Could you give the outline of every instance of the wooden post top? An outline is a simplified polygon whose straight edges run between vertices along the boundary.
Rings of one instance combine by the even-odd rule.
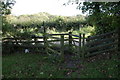
[[[72,32],[69,32],[69,34],[72,34]]]

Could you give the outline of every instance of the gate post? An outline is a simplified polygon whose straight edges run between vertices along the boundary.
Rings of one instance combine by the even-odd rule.
[[[45,52],[48,54],[48,47],[47,36],[45,33],[43,37],[44,41]]]
[[[43,26],[44,30],[43,37],[44,45],[45,51],[48,55],[48,45],[47,38],[46,27],[44,25],[44,20],[43,22]]]
[[[61,48],[61,52],[60,50],[61,56],[61,61],[64,61],[64,35],[61,35],[61,42],[60,40]]]
[[[37,41],[37,38],[35,36],[34,39],[35,45]]]
[[[70,53],[72,50],[71,51],[72,48],[72,32],[69,32],[69,47]]]
[[[83,34],[83,38],[82,45],[82,58],[84,61],[85,53],[85,34]]]
[[[85,44],[85,34],[83,34],[83,47]]]
[[[16,45],[18,45],[18,39],[15,37],[14,37]]]
[[[82,56],[81,53],[81,33],[79,33],[79,44],[78,53],[80,57]]]
[[[88,36],[86,40],[86,44],[90,42],[90,40],[87,40],[92,36]],[[87,50],[90,46],[88,45],[86,46]],[[88,51],[85,53],[89,54],[91,52]]]

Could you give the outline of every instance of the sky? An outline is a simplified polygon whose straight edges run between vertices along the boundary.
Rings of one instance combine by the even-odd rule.
[[[68,16],[74,16],[78,14],[82,14],[81,10],[76,9],[77,5],[69,5],[65,6],[62,4],[66,2],[69,0],[14,0],[16,1],[15,5],[14,5],[12,10],[12,14],[17,16],[25,14],[32,14],[42,12],[47,12],[53,15]]]

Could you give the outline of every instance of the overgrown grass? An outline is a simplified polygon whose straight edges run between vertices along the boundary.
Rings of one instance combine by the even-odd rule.
[[[31,78],[33,77],[38,78],[42,78],[57,77],[55,78],[59,77],[63,77],[61,75],[64,73],[62,72],[64,71],[60,70],[61,71],[57,70],[57,65],[50,63],[50,61],[46,61],[46,58],[48,57],[38,54],[12,54],[14,55],[4,56],[3,59],[3,65],[2,70],[3,68],[3,77],[8,78],[14,78],[12,77],[19,78]]]
[[[80,74],[80,78],[119,78],[119,66],[118,66],[120,63],[119,64],[120,61],[120,60],[119,60],[117,55],[113,55],[111,59],[108,59],[104,58],[106,59],[101,59],[97,60],[93,58],[92,61],[85,61],[83,64],[84,68],[81,70]],[[72,76],[70,77],[74,77],[74,78],[78,76],[75,72],[71,74]]]
[[[4,78],[117,78],[118,76],[118,68],[119,60],[118,60],[116,55],[115,55],[110,59],[104,59],[98,60],[91,62],[87,62],[86,60],[83,64],[81,63],[79,64],[83,66],[80,66],[80,67],[76,69],[72,69],[60,68],[59,63],[53,63],[50,58],[49,59],[47,55],[35,54],[28,54],[22,53],[24,54],[16,54],[6,55],[2,57],[2,63],[3,61],[2,68],[2,74]]]

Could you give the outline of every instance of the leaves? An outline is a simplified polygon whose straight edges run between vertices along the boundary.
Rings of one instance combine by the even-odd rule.
[[[1,11],[0,15],[6,15],[11,14],[11,10],[12,6],[16,3],[15,2],[14,0],[4,0],[0,1],[0,7]]]
[[[43,26],[46,26],[48,34],[49,32],[52,33],[54,31],[55,32],[68,31],[72,29],[76,30],[74,29],[77,29],[78,30],[81,25],[86,25],[86,23],[85,16],[80,15],[68,17],[69,16],[59,16],[51,15],[47,13],[43,12],[39,13],[30,15],[23,15],[17,16],[9,15],[5,16],[4,20],[3,21],[3,34],[4,32],[3,36],[5,36],[9,34],[11,36],[30,36],[30,34],[34,35],[38,35],[42,36],[39,34],[42,34],[43,30],[44,29],[40,28],[43,24],[43,21],[45,21],[45,25]]]
[[[73,0],[73,2],[71,0],[67,1],[70,3],[71,3],[75,2],[74,3],[78,4],[77,8],[81,10],[82,10],[83,13],[87,13],[88,15],[87,19],[87,23],[88,23],[95,26],[96,27],[95,30],[96,34],[99,34],[111,31],[120,25],[119,20],[120,22],[120,15],[119,17],[120,11],[120,2],[96,2],[87,0],[89,1],[87,2],[83,2],[83,5],[77,3],[80,3],[76,0]],[[115,18],[116,17],[118,18]]]

